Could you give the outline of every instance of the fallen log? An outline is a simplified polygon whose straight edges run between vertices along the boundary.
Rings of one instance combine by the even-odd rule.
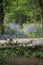
[[[15,38],[17,39],[10,39],[4,40],[0,40],[0,47],[11,47],[9,46],[13,47],[18,46],[22,46],[27,47],[25,46],[29,47],[42,46],[43,48],[43,38],[25,38],[21,39],[23,38],[19,39]]]

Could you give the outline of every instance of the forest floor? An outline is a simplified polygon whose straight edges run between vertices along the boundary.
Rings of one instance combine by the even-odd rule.
[[[38,50],[37,48],[35,52],[35,49],[32,50],[31,48],[31,53],[29,52],[27,55],[29,55],[29,53],[31,54],[31,53],[36,53],[36,55],[38,54],[38,56],[39,58],[36,57],[30,57],[30,56],[28,57],[21,55],[22,51],[23,53],[25,52],[25,54],[29,51],[30,51],[29,49],[28,50],[26,50],[24,48],[22,49],[22,48],[18,48],[16,49],[16,48],[13,49],[13,48],[9,50],[8,47],[7,50],[6,49],[0,48],[1,50],[0,50],[0,59],[1,59],[2,64],[0,64],[0,65],[43,65],[43,49],[42,48]],[[22,39],[17,39],[17,38],[15,38],[11,40],[10,38],[10,42],[12,42],[12,40],[13,40],[14,43],[20,44],[19,43],[27,43],[28,44],[29,43],[30,46],[30,42],[32,40],[32,44],[35,43],[35,45],[40,44],[43,45],[43,38],[26,38],[24,39],[22,38]],[[2,44],[2,47],[4,43],[6,43],[8,41],[9,42],[9,39],[5,40],[2,41],[2,40],[0,40],[0,44]],[[17,54],[16,56],[13,55]],[[21,54],[18,56],[18,54]],[[8,58],[6,59],[6,57]],[[6,60],[7,62],[5,62]],[[23,50],[25,50],[23,51]],[[10,56],[10,55],[12,55]],[[3,43],[3,44],[2,43]],[[9,44],[9,43],[8,44]],[[9,46],[9,45],[8,46]],[[26,51],[27,51],[27,52]],[[34,55],[34,54],[33,54]]]
[[[34,58],[22,57],[11,57],[13,58],[9,58],[9,60],[8,64],[4,64],[7,65],[43,65],[42,61],[43,63],[43,60],[42,59]]]

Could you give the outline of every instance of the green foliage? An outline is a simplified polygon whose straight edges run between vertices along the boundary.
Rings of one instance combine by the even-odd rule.
[[[43,48],[39,48],[41,47],[37,48],[33,49],[34,48],[29,48],[25,47],[27,48],[21,47],[16,47],[12,49],[8,48],[2,49],[0,49],[0,64],[3,65],[9,62],[9,58],[14,57],[20,56],[29,57],[39,58],[43,59],[43,53],[41,49],[43,49]],[[39,65],[41,64],[43,63],[39,63]],[[37,65],[37,64],[36,63],[36,65]]]
[[[7,19],[7,17],[8,17],[8,20],[9,22],[13,22],[12,19],[14,20],[14,23],[20,23],[20,24],[27,23],[27,22],[30,22],[31,23],[32,22],[32,23],[37,21],[37,22],[40,22],[40,8],[39,8],[39,4],[37,0],[36,1],[35,0],[33,1],[33,0],[28,0],[28,1],[27,0],[22,0],[22,1],[21,0],[9,0],[9,1],[8,0],[5,0],[3,1],[4,11],[5,12],[5,17]],[[10,15],[10,12],[12,15]],[[8,16],[6,15],[9,14]],[[6,13],[8,13],[6,14]],[[7,17],[6,16],[7,16]],[[6,21],[7,22],[7,21]]]
[[[38,38],[43,37],[41,34],[37,33],[34,33],[32,32],[28,34],[27,33],[28,37],[33,38]]]

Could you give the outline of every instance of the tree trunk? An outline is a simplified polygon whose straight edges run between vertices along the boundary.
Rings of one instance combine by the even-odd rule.
[[[39,2],[41,13],[41,17],[42,29],[42,35],[43,33],[43,4],[42,0],[39,0]]]
[[[3,5],[2,4],[3,0],[0,2],[0,25],[1,33],[4,34],[4,25],[3,27],[4,21],[3,22],[4,17],[3,10]]]

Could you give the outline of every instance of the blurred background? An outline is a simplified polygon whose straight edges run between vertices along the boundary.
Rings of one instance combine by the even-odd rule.
[[[4,33],[4,37],[7,38],[34,38],[39,37],[37,38],[42,37],[43,37],[43,10],[42,6],[43,4],[43,0],[39,1],[41,0],[3,0],[3,1],[2,3],[1,0],[0,0],[1,3],[0,6],[1,4],[0,8],[4,9],[3,10],[3,13],[4,15],[1,14],[2,12],[1,10],[0,16],[1,15],[0,17],[4,18],[3,19],[3,23],[0,18],[0,39],[3,35]]]

